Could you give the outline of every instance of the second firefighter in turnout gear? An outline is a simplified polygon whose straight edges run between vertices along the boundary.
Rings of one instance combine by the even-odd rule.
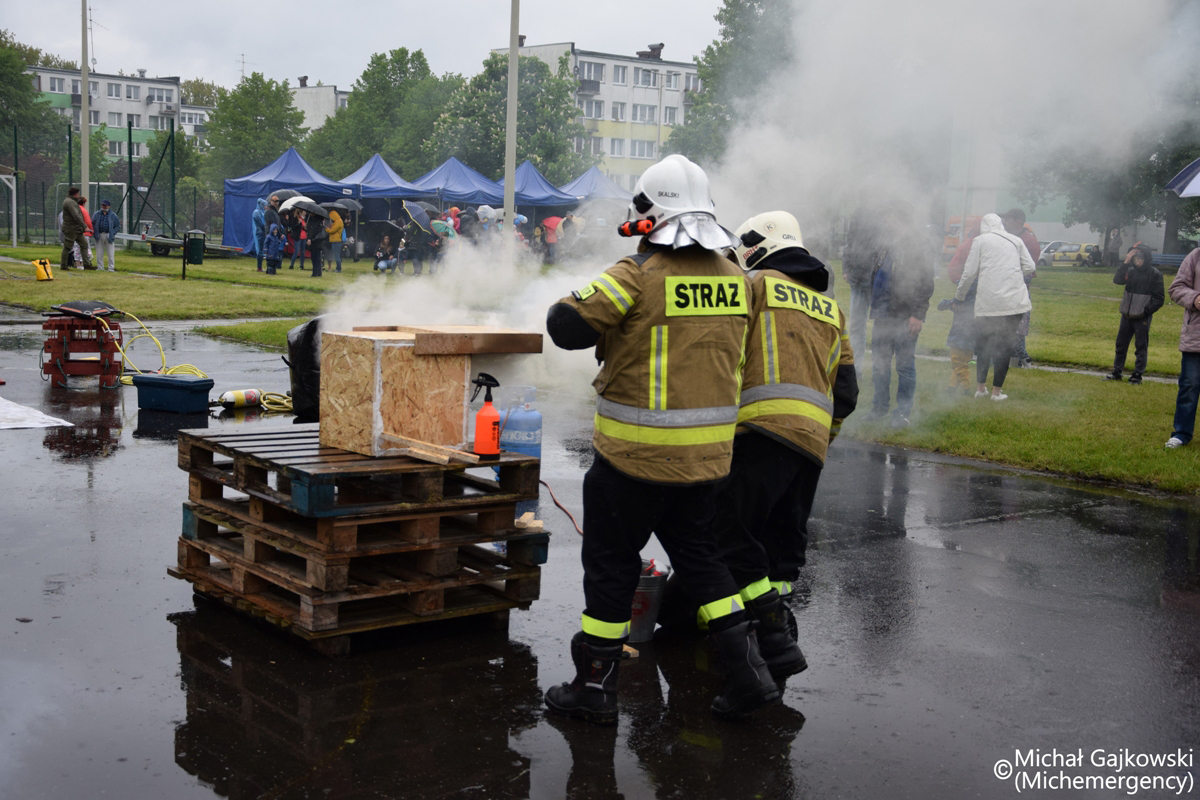
[[[617,677],[623,643],[629,634],[632,602],[641,570],[641,550],[655,533],[705,621],[728,667],[726,685],[713,703],[714,713],[737,715],[779,698],[748,623],[735,581],[721,560],[711,534],[716,482],[728,473],[732,454],[744,345],[751,302],[748,280],[720,251],[735,244],[732,235],[715,221],[706,173],[683,156],[672,155],[647,170],[638,183],[623,234],[643,236],[636,255],[624,258],[587,286],[550,307],[547,329],[555,344],[568,350],[595,347],[601,370],[594,383],[597,393],[593,464],[583,480],[584,532],[582,555],[586,609],[571,648],[577,677],[546,692],[546,704],[553,710],[604,724],[615,724]]]
[[[776,211],[755,216],[739,227],[736,254],[746,269],[755,271],[752,279],[754,302],[731,473],[718,494],[715,533],[725,561],[733,575],[748,613],[757,620],[760,649],[773,677],[780,682],[808,667],[794,637],[794,623],[784,601],[805,562],[807,524],[828,447],[857,402],[858,387],[845,316],[834,300],[822,294],[828,287],[828,270],[804,248],[798,221],[788,212]]]

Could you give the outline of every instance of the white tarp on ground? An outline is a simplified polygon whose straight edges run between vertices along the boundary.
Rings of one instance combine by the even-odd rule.
[[[56,418],[50,417],[35,409],[23,406],[4,399],[0,397],[0,429],[39,428],[65,426],[72,427],[72,423]]]

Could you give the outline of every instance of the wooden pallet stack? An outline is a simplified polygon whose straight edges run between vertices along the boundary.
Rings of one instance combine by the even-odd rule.
[[[178,543],[178,564],[168,574],[191,582],[197,591],[284,627],[331,655],[347,652],[352,633],[475,614],[506,614],[511,608],[527,608],[540,594],[540,565],[545,563],[548,535],[517,526],[516,503],[538,497],[539,460],[508,452],[482,470],[463,463],[440,464],[408,457],[372,457],[320,444],[317,424],[236,433],[185,431],[179,437],[178,465],[189,474],[189,498],[183,507],[183,531]],[[485,545],[505,541],[505,553]]]

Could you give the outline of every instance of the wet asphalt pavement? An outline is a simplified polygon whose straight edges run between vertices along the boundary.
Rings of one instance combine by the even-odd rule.
[[[176,465],[172,420],[139,415],[134,388],[102,393],[91,379],[57,390],[38,379],[39,328],[0,326],[0,396],[75,422],[76,428],[0,431],[0,797],[25,798],[561,798],[1016,797],[1017,784],[994,776],[1017,751],[1076,752],[1189,753],[1200,741],[1200,516],[1195,501],[1146,496],[842,441],[833,448],[814,515],[814,547],[794,604],[810,669],[789,681],[783,704],[762,710],[748,723],[717,722],[707,708],[719,680],[701,643],[652,643],[621,669],[621,725],[609,730],[544,716],[540,692],[571,675],[567,647],[581,611],[579,539],[544,491],[539,514],[553,534],[539,601],[512,616],[506,632],[469,620],[358,640],[350,657],[333,661],[308,651],[293,637],[194,598],[189,585],[169,577],[188,481]],[[179,325],[154,326],[172,363],[196,363],[225,388],[287,389],[287,374],[278,354],[198,337]],[[589,459],[590,413],[583,385],[575,396],[543,392],[538,401],[546,419],[543,474],[565,506],[580,510],[580,479]],[[1072,766],[1041,775],[1183,778],[1196,768]],[[1023,795],[1117,798],[1124,789],[1030,790]],[[290,419],[201,419],[187,424],[287,426]],[[1141,789],[1138,796],[1169,796],[1174,791]],[[1035,779],[1044,768],[1016,766]]]

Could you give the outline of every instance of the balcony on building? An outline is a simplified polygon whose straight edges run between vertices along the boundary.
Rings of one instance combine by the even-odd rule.
[[[580,79],[577,93],[580,94],[594,95],[600,92],[600,83],[598,80],[584,79]]]

